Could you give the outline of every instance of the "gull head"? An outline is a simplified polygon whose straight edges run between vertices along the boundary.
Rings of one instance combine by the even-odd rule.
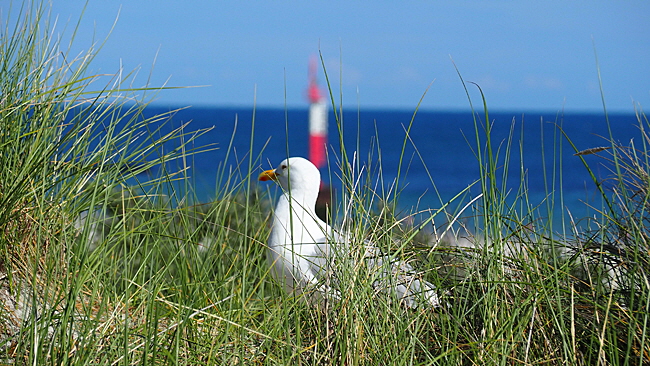
[[[291,157],[281,162],[276,169],[267,170],[261,173],[258,178],[261,181],[275,180],[286,191],[293,190],[291,191],[305,190],[309,192],[315,192],[317,195],[320,185],[320,173],[317,167],[307,159],[300,157]]]

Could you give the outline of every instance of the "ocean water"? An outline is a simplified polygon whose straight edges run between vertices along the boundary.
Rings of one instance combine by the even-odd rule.
[[[361,165],[371,163],[368,173],[371,181],[380,181],[377,190],[389,190],[401,166],[399,206],[405,212],[438,207],[480,178],[477,151],[485,152],[484,115],[478,114],[480,147],[477,147],[477,132],[472,112],[418,111],[414,118],[411,110],[344,110],[338,124],[333,111],[329,116],[329,150],[330,162],[335,162],[342,152],[341,141],[349,158],[355,155]],[[555,213],[568,210],[577,219],[594,213],[589,205],[600,207],[595,185],[581,159],[573,155],[575,151],[564,135],[580,150],[609,145],[610,132],[603,114],[524,112],[490,112],[491,142],[498,159],[498,176],[504,177],[511,203],[525,179],[530,204],[535,205],[542,203],[549,192],[563,193],[563,206],[556,195]],[[217,149],[199,154],[189,160],[191,174],[199,201],[207,202],[218,197],[217,169],[221,166],[232,168],[238,178],[248,173],[248,154],[252,151],[255,164],[252,174],[255,178],[260,170],[272,168],[288,156],[308,156],[308,109],[228,108],[201,108],[193,107],[176,112],[169,127],[190,121],[189,130],[213,128],[195,141],[194,146],[216,144]],[[631,140],[642,141],[635,114],[609,114],[612,137],[622,145],[629,145]],[[600,180],[612,176],[605,158],[588,154],[585,158]],[[329,168],[323,169],[323,180],[340,190],[339,167],[331,163]],[[169,108],[147,107],[146,114],[166,112]],[[468,197],[476,196],[480,191],[478,185],[471,188]]]

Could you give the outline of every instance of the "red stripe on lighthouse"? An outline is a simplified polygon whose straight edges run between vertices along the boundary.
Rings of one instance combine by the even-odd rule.
[[[316,167],[320,168],[324,166],[326,162],[326,150],[327,136],[320,134],[310,134],[309,143],[309,159]]]

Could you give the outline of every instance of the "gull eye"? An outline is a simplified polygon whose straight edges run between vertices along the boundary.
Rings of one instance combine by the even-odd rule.
[[[285,170],[286,168],[287,170],[287,165],[281,165],[281,169]]]

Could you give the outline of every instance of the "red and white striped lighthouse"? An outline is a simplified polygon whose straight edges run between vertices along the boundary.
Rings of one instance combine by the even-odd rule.
[[[307,92],[310,105],[309,112],[309,160],[320,169],[326,164],[326,151],[328,124],[328,120],[326,98],[321,92],[317,84],[317,61],[315,57],[311,57],[309,65],[309,86]]]

